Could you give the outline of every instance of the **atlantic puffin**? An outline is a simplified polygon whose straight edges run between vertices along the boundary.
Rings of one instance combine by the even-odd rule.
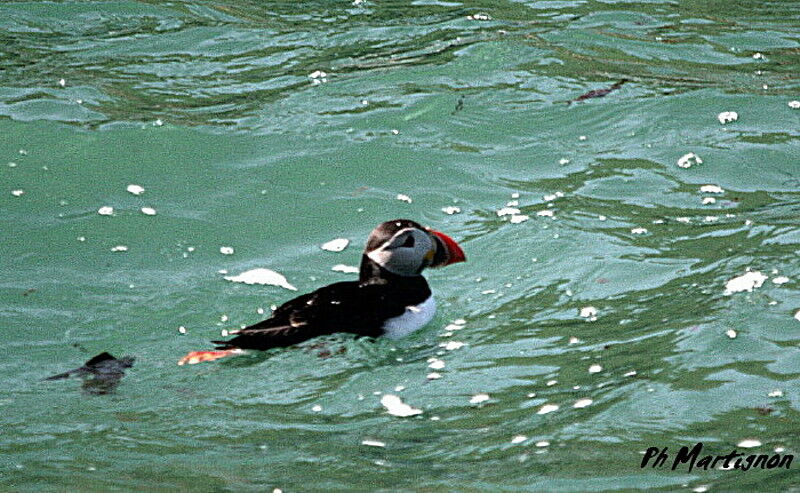
[[[211,342],[218,344],[216,350],[191,352],[179,360],[178,365],[200,363],[238,354],[246,350],[263,350],[294,345],[315,337],[341,332],[354,333],[359,336],[396,338],[409,334],[427,324],[434,317],[436,305],[427,281],[421,274],[426,267],[441,267],[465,261],[466,257],[460,246],[449,236],[408,219],[396,219],[379,224],[370,234],[362,256],[358,281],[337,282],[292,299],[275,309],[270,318],[240,330],[231,331],[232,339]]]

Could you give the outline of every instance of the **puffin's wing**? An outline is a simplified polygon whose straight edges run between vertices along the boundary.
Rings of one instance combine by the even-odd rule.
[[[221,345],[222,349],[236,348],[245,349],[266,349],[293,345],[311,338],[336,332],[350,332],[365,336],[377,336],[381,334],[382,321],[377,313],[376,304],[380,302],[377,290],[370,286],[360,286],[356,281],[346,281],[333,284],[293,299],[276,309],[271,318],[235,332],[235,337],[226,341],[211,341]],[[399,307],[399,315],[404,308]]]

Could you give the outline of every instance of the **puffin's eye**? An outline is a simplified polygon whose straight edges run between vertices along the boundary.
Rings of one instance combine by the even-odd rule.
[[[414,237],[411,235],[409,235],[401,246],[402,247],[413,248],[415,244]]]

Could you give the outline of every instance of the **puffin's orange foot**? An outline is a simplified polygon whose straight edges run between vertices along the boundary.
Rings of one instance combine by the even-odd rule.
[[[236,348],[232,349],[201,351],[192,351],[179,360],[177,365],[191,364],[195,364],[207,361],[211,361],[234,355],[243,354],[243,350]]]

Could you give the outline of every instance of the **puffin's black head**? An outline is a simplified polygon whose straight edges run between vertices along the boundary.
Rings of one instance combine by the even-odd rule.
[[[392,273],[403,276],[418,276],[425,267],[439,267],[465,261],[465,254],[458,244],[451,238],[444,234],[425,227],[414,221],[406,219],[397,219],[382,223],[373,230],[368,239],[364,254],[370,259],[381,267]]]

